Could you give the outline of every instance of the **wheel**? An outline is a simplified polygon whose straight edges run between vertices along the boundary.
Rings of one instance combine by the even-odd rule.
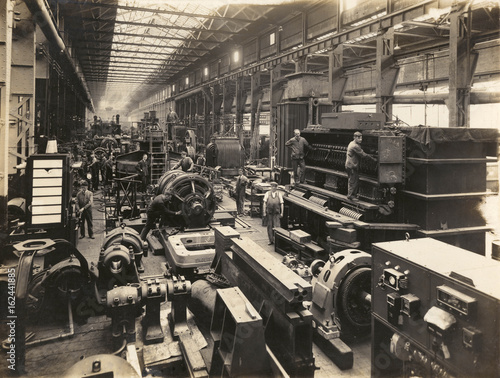
[[[365,297],[366,294],[371,292],[371,268],[364,266],[348,273],[346,277],[342,280],[337,297],[337,312],[341,323],[342,331],[352,332],[357,335],[363,335],[370,331],[371,317],[371,303]]]

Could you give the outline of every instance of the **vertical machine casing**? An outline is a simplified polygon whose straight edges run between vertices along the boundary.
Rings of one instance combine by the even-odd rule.
[[[500,263],[434,239],[425,238],[413,240],[377,243],[372,246],[372,375],[395,374],[429,376],[498,376],[500,372],[499,352],[500,312],[500,287],[497,280],[500,275]]]

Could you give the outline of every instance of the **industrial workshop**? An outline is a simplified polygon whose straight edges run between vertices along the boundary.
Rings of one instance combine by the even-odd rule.
[[[0,0],[0,377],[327,377],[500,377],[500,203],[499,198],[500,86],[500,0]]]

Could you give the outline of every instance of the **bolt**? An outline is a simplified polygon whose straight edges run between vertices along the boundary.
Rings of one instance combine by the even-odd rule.
[[[129,294],[128,298],[127,298],[130,303],[133,301],[133,297],[130,295]]]
[[[152,289],[150,286],[148,289],[148,294],[152,294]]]

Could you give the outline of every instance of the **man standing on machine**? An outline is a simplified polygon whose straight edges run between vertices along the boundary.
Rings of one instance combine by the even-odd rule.
[[[367,154],[363,151],[361,147],[362,139],[362,133],[358,131],[354,133],[354,139],[349,144],[347,150],[346,158],[345,167],[348,177],[348,188],[347,199],[354,201],[358,201],[357,196],[359,184],[359,165],[362,158],[367,157],[371,159],[376,162],[377,159]]]
[[[288,140],[285,144],[287,147],[291,148],[292,152],[291,154],[294,179],[295,184],[305,182],[305,163],[304,159],[305,153],[305,148],[309,149],[311,148],[309,144],[306,139],[300,136],[300,130],[296,129],[294,131],[295,136]]]

